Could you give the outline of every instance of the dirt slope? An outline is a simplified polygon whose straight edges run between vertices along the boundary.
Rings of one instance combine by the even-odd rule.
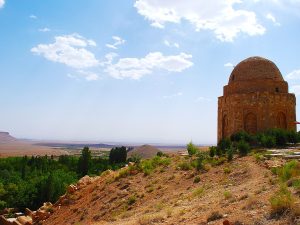
[[[214,211],[218,211],[224,218],[210,222],[209,224],[221,224],[225,218],[237,224],[274,225],[285,225],[292,224],[286,216],[277,220],[270,218],[270,207],[269,198],[278,189],[278,185],[272,185],[270,181],[274,178],[270,171],[262,164],[257,163],[252,156],[236,159],[230,164],[225,164],[211,168],[208,172],[199,174],[200,182],[194,184],[195,170],[182,171],[177,168],[179,162],[183,161],[184,157],[174,156],[170,165],[164,168],[160,167],[154,172],[147,176],[140,172],[136,174],[115,180],[117,172],[112,172],[96,178],[93,182],[68,195],[61,205],[53,207],[54,213],[42,224],[47,225],[60,225],[65,224],[84,225],[91,224],[95,225],[106,224],[113,224],[117,225],[134,224],[207,224],[207,219]]]

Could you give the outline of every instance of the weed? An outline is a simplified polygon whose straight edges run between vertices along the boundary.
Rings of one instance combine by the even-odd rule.
[[[219,211],[215,211],[211,213],[207,219],[207,222],[209,222],[221,219],[222,217],[223,219],[223,215],[218,212]]]
[[[232,198],[233,197],[231,192],[227,191],[226,191],[223,193],[226,200]]]
[[[281,186],[280,190],[275,193],[269,200],[271,204],[272,214],[275,215],[281,215],[287,211],[291,210],[293,206],[294,202],[294,198],[293,198],[291,193],[285,185]]]
[[[194,190],[192,194],[192,197],[201,197],[202,196],[204,192],[204,188],[203,187],[199,187],[195,189]]]
[[[197,175],[194,179],[194,183],[199,183],[200,181],[200,177],[198,176]]]
[[[230,168],[226,167],[223,169],[225,174],[230,174],[232,171]]]
[[[192,165],[188,162],[186,161],[184,161],[178,164],[178,168],[181,170],[188,171],[186,170],[191,170],[192,169]]]
[[[129,197],[127,201],[127,204],[130,205],[134,204],[136,201],[136,197],[137,196],[133,195]]]

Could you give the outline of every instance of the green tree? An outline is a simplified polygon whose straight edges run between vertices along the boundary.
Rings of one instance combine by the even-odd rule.
[[[190,141],[187,145],[187,150],[189,155],[191,156],[197,153],[199,149],[198,148],[197,146],[192,143],[192,141]]]
[[[81,155],[78,162],[78,171],[81,176],[84,176],[88,174],[91,163],[91,150],[90,152],[89,147],[85,146],[87,147],[84,147],[81,153]]]
[[[112,148],[109,155],[109,159],[110,163],[125,163],[127,158],[127,151],[126,147],[122,146],[123,147],[118,147]]]

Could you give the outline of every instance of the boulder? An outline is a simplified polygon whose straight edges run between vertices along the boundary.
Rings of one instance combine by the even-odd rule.
[[[27,216],[19,216],[17,219],[18,222],[23,225],[32,225],[32,221],[33,222],[31,217]]]

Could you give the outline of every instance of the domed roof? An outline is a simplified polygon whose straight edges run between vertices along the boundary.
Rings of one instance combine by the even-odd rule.
[[[244,60],[239,63],[234,69],[231,74],[229,79],[229,83],[239,81],[257,80],[261,80],[270,79],[276,81],[284,81],[280,71],[276,65],[271,61],[267,59],[261,57],[255,56],[256,57],[251,57]]]

